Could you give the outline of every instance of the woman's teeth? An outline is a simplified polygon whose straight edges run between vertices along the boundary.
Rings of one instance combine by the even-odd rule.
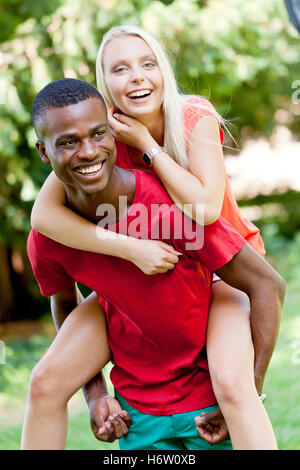
[[[142,97],[148,96],[151,92],[150,90],[139,90],[128,94],[128,97],[131,98],[136,99]]]
[[[81,167],[76,169],[76,171],[80,173],[85,175],[86,174],[90,174],[98,172],[102,167],[103,166],[103,162],[102,162],[99,164],[88,167]]]

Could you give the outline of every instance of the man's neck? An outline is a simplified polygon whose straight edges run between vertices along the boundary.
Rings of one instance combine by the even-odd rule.
[[[102,204],[111,205],[114,207],[116,215],[116,222],[120,219],[124,217],[127,213],[121,213],[128,210],[133,201],[135,193],[135,174],[131,171],[125,170],[115,166],[110,177],[108,184],[103,190],[95,194],[89,195],[84,194],[73,187],[66,187],[67,202],[67,206],[75,212],[94,223],[98,223],[103,217],[103,215],[97,215],[97,210]],[[123,196],[127,197],[127,207],[119,207],[119,196]]]

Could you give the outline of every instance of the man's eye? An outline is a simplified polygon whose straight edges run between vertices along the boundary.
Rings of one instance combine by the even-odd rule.
[[[105,133],[105,131],[99,131],[95,133],[94,136],[97,137],[102,137]]]
[[[69,139],[71,140],[67,140],[61,143],[60,145],[63,146],[70,146],[74,144],[75,142],[75,140]]]

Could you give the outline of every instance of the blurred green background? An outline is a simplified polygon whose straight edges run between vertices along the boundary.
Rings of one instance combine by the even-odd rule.
[[[269,396],[266,403],[281,449],[300,449],[299,367],[300,363],[300,243],[300,192],[292,177],[299,168],[300,107],[297,90],[300,86],[300,36],[289,20],[283,0],[225,0],[179,0],[169,1],[127,0],[46,0],[37,3],[32,0],[3,0],[0,6],[0,206],[1,223],[0,244],[0,340],[0,375],[0,449],[18,449],[20,444],[20,433],[30,372],[49,345],[54,335],[50,317],[48,300],[41,297],[26,255],[26,241],[30,226],[30,211],[37,193],[49,170],[42,165],[35,148],[35,137],[31,120],[31,104],[37,92],[50,81],[64,77],[80,78],[96,85],[94,63],[103,34],[111,27],[120,24],[136,24],[142,26],[162,41],[169,51],[181,92],[201,94],[209,98],[222,116],[229,120],[229,128],[234,140],[226,133],[224,152],[228,163],[233,153],[236,162],[250,143],[266,142],[270,158],[260,171],[269,174],[277,156],[285,167],[291,166],[289,150],[295,155],[289,176],[278,186],[276,176],[266,188],[263,179],[257,183],[255,192],[249,191],[250,183],[243,183],[238,199],[243,212],[261,228],[267,251],[267,259],[288,282],[288,291],[279,339],[266,382],[265,391]],[[104,448],[93,437],[89,429],[88,414],[80,391],[70,403],[70,426],[68,449],[85,449]],[[252,161],[260,167],[256,152]],[[118,448],[116,444],[108,444],[105,448]]]

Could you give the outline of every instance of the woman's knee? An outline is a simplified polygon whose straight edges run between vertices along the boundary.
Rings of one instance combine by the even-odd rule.
[[[251,380],[246,380],[242,377],[240,377],[231,369],[223,368],[222,370],[214,371],[211,375],[214,391],[219,404],[224,403],[234,406],[238,406],[244,402],[246,396],[248,391],[253,385]]]
[[[36,404],[43,403],[51,403],[55,404],[67,402],[69,397],[67,391],[64,391],[63,384],[58,375],[55,369],[49,362],[45,360],[41,360],[34,368],[31,374],[29,386],[29,395],[30,401]]]

